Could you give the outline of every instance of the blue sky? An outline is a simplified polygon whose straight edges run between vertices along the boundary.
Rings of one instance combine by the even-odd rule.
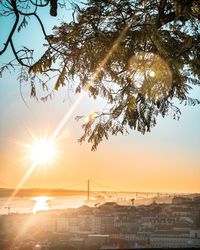
[[[81,124],[74,121],[76,115],[86,114],[100,110],[105,105],[102,100],[95,101],[85,96],[64,128],[62,132],[67,132],[68,136],[62,143],[62,151],[68,159],[61,159],[56,168],[50,169],[48,174],[37,170],[35,172],[25,184],[26,188],[35,186],[48,187],[50,182],[55,187],[65,187],[67,183],[75,183],[80,180],[84,180],[91,178],[110,186],[119,187],[123,190],[168,191],[189,192],[200,192],[200,156],[199,152],[200,146],[200,105],[193,107],[180,105],[182,113],[180,120],[176,121],[170,116],[158,119],[156,127],[152,129],[151,133],[142,135],[135,131],[130,131],[129,136],[111,136],[109,140],[102,143],[96,152],[90,152],[91,145],[85,144],[80,146],[77,141],[81,134]],[[30,98],[28,92],[28,87],[21,88],[29,108],[26,107],[20,95],[19,84],[17,80],[17,71],[11,73],[6,72],[0,80],[0,187],[5,186],[1,180],[14,186],[19,182],[27,167],[16,164],[16,159],[22,157],[22,150],[12,143],[13,140],[29,142],[31,139],[26,128],[33,130],[35,134],[42,134],[47,128],[50,134],[70,108],[72,104],[78,97],[71,93],[69,100],[68,95],[67,88],[60,89],[51,102],[44,103],[38,102]],[[18,49],[22,44],[37,49],[38,54],[43,50],[42,45],[44,41],[41,31],[37,27],[35,20],[30,20],[27,29],[20,33],[15,34],[14,40]],[[50,31],[55,22],[59,23],[59,19],[67,17],[68,21],[71,14],[65,14],[64,8],[58,18],[50,17],[47,10],[40,13],[44,21],[48,32]],[[1,43],[11,26],[13,21],[13,17],[7,18],[0,17],[0,25]],[[10,47],[0,59],[0,65],[8,61],[12,56]],[[191,92],[191,96],[200,99],[200,88],[195,87]],[[84,162],[84,171],[82,165]]]

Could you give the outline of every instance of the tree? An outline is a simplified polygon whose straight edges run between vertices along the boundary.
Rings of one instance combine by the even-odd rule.
[[[100,96],[104,98],[107,105],[107,109],[90,115],[87,122],[82,125],[84,132],[83,136],[79,139],[80,144],[86,140],[92,143],[92,150],[96,149],[98,145],[104,138],[108,139],[110,134],[115,135],[128,132],[128,128],[137,130],[142,133],[149,132],[155,126],[158,115],[166,116],[169,112],[173,112],[174,119],[179,119],[180,109],[173,104],[175,98],[182,103],[191,105],[200,104],[199,100],[189,97],[189,91],[193,85],[199,85],[200,73],[200,6],[199,1],[185,0],[115,0],[89,0],[81,7],[73,2],[73,21],[54,27],[52,36],[46,34],[42,23],[36,12],[24,13],[19,9],[13,0],[7,1],[7,5],[13,6],[10,11],[14,12],[17,20],[17,13],[25,16],[22,22],[18,27],[19,31],[26,23],[26,17],[33,15],[38,21],[47,41],[47,49],[38,61],[31,63],[32,51],[27,49],[21,50],[29,56],[20,56],[21,51],[14,51],[12,33],[3,50],[10,44],[16,59],[21,66],[21,79],[31,82],[31,96],[37,97],[35,81],[38,76],[46,76],[51,80],[55,72],[57,78],[54,84],[53,91],[58,90],[66,84],[73,83],[73,87],[76,93],[86,91],[94,98]],[[44,81],[41,77],[39,81],[43,88],[48,88],[52,81]],[[40,6],[44,6],[54,1],[40,1]],[[53,94],[51,92],[41,99],[45,101]],[[27,1],[35,5],[39,2]],[[78,120],[83,117],[79,115]]]

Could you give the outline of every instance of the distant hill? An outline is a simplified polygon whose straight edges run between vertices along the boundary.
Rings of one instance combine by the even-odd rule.
[[[31,188],[29,189],[20,189],[15,196],[20,197],[24,197],[41,196],[68,196],[75,195],[86,195],[86,191],[80,190],[76,190],[58,189],[51,189],[35,188]],[[1,188],[0,189],[0,197],[7,197],[11,196],[15,189]]]
[[[40,188],[22,188],[24,189],[20,189],[15,195],[17,197],[24,197],[43,196],[64,196],[81,195],[85,196],[87,195],[87,191],[85,190],[78,190],[60,189]],[[15,189],[9,188],[0,188],[0,197],[7,197],[11,196]],[[176,195],[185,196],[192,198],[200,194],[196,193],[192,194],[174,194],[172,195],[168,194],[160,193],[160,198],[165,198],[168,196],[172,196]],[[93,196],[97,195],[97,194],[106,196],[106,192],[108,196],[109,192],[110,191],[95,191],[95,195],[91,193],[90,195]],[[112,190],[113,197],[115,193],[116,195],[121,194],[125,195],[128,194],[130,195],[136,192],[113,192]],[[151,194],[151,197],[146,198],[147,200],[152,199],[156,193],[157,192],[153,193],[148,193]],[[137,192],[138,196],[140,194],[144,194],[144,192]]]

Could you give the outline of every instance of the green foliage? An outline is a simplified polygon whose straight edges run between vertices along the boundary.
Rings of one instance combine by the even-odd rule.
[[[174,119],[180,119],[180,109],[173,105],[175,99],[186,104],[192,105],[199,104],[199,101],[188,96],[192,85],[200,85],[200,6],[199,1],[183,0],[148,0],[144,1],[122,0],[90,0],[81,8],[74,4],[74,20],[69,23],[63,23],[58,27],[54,27],[54,33],[46,38],[48,42],[46,51],[37,62],[29,67],[30,76],[40,74],[51,75],[56,61],[59,65],[57,80],[54,86],[55,91],[59,89],[70,81],[78,83],[74,85],[75,92],[87,91],[89,95],[95,98],[99,96],[103,97],[107,105],[107,110],[102,112],[98,111],[97,115],[83,125],[84,134],[79,141],[81,143],[86,140],[92,144],[92,150],[96,150],[99,143],[104,139],[108,139],[109,135],[116,135],[120,133],[127,133],[129,128],[134,129],[142,133],[149,132],[156,124],[156,120],[159,115],[166,116],[169,112],[173,114]],[[24,19],[20,26],[24,27],[26,23]],[[32,96],[36,95],[33,88]]]
[[[65,86],[65,78],[67,73],[65,63],[64,66],[60,74],[59,75],[58,79],[57,80],[54,88],[56,89],[54,90],[58,90],[60,86]]]
[[[29,72],[30,73],[42,73],[51,68],[53,61],[53,57],[50,52],[50,50],[47,50],[39,60],[31,66],[30,65]]]

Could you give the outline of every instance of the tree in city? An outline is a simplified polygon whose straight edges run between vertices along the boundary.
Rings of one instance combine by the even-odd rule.
[[[6,42],[0,54],[4,53],[10,45],[15,59],[20,67],[19,83],[29,82],[31,90],[31,97],[38,98],[37,87],[42,85],[45,95],[39,98],[44,101],[51,97],[55,91],[62,91],[62,86],[70,86],[76,93],[85,92],[94,99],[100,97],[105,101],[105,109],[90,114],[82,126],[84,132],[79,141],[81,143],[86,140],[92,144],[92,150],[96,150],[98,145],[104,138],[108,139],[109,135],[114,135],[128,133],[132,128],[142,133],[148,132],[156,125],[156,121],[159,115],[165,117],[168,113],[173,114],[173,119],[179,119],[181,113],[179,108],[174,103],[178,102],[190,105],[200,104],[199,100],[190,97],[189,92],[192,87],[200,84],[200,4],[198,0],[137,0],[88,0],[83,3],[71,2],[72,10],[72,22],[64,22],[54,27],[52,34],[47,35],[44,26],[46,20],[42,21],[37,12],[39,8],[50,8],[50,15],[56,16],[57,12],[67,2],[51,1],[37,1],[8,0],[1,1],[2,7],[1,15],[15,15],[15,22]],[[16,51],[13,36],[16,32],[20,32],[22,28],[26,28],[28,21],[31,17],[35,18],[46,39],[45,50],[39,59],[34,61],[33,51],[25,47]],[[13,60],[2,67],[0,73],[9,68],[16,67]],[[84,116],[78,116],[78,120]]]

